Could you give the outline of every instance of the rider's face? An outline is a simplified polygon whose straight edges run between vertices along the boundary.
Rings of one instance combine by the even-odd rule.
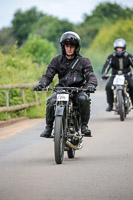
[[[74,55],[75,47],[76,49],[75,45],[65,45],[65,49],[67,57],[68,56],[73,56]]]
[[[122,47],[117,47],[117,51],[120,52],[122,51]]]

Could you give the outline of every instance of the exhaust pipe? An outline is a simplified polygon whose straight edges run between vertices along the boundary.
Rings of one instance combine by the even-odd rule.
[[[74,145],[70,142],[67,140],[66,143],[68,146],[75,150],[79,150],[82,149],[83,145],[83,141],[80,143],[76,145]]]

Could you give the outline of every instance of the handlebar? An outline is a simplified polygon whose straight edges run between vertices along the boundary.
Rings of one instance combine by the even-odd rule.
[[[94,91],[89,91],[88,89],[81,87],[56,87],[52,88],[48,87],[44,88],[36,89],[36,87],[32,90],[35,91],[55,91],[53,92],[61,91],[66,90],[64,91],[71,92],[78,92],[82,91],[90,93],[94,93]]]
[[[121,71],[116,74],[107,74],[102,77],[102,78],[106,80],[111,77],[115,77],[117,75],[124,75],[125,77],[129,76],[133,76],[133,72],[128,72],[127,74],[123,74]]]

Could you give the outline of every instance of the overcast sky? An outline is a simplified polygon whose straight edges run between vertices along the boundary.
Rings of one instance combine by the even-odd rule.
[[[42,11],[43,13],[57,17],[60,19],[67,19],[71,22],[76,23],[83,21],[83,16],[86,12],[86,14],[90,15],[91,13],[99,3],[106,2],[108,1],[104,0],[65,0],[67,1],[59,0],[0,0],[0,29],[4,27],[7,27],[11,25],[11,23],[14,14],[17,9],[22,9],[20,10],[25,11],[33,7],[37,7],[38,11]],[[115,2],[119,4],[124,7],[128,7],[133,8],[133,0],[111,0],[109,1],[113,3]]]

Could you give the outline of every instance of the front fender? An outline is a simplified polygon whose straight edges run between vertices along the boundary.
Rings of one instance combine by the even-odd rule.
[[[64,105],[58,105],[56,108],[55,112],[55,116],[63,116],[65,107]]]

